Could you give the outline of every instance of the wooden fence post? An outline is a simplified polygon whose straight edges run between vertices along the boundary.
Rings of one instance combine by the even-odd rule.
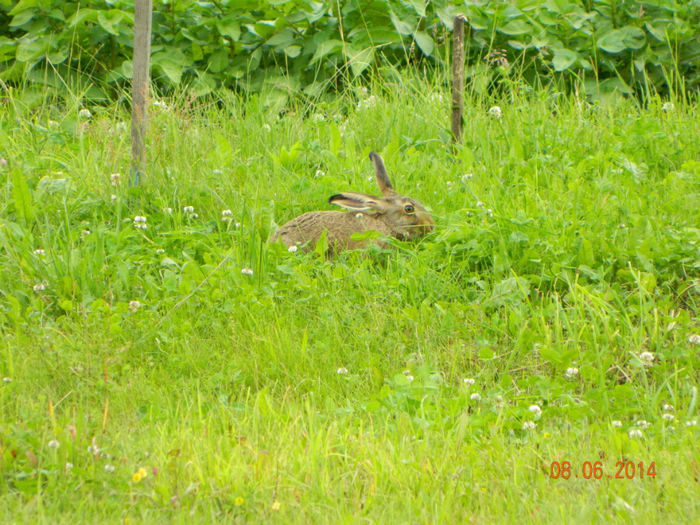
[[[135,186],[140,185],[145,174],[146,161],[145,148],[145,141],[147,125],[147,112],[149,81],[150,56],[152,23],[152,0],[134,0],[134,33],[133,56],[131,129],[132,151],[132,173],[131,184]]]
[[[466,18],[462,13],[455,17],[454,22],[452,46],[452,83],[451,87],[452,101],[451,124],[453,151],[456,144],[461,143],[463,119],[463,102],[464,80],[464,25]]]

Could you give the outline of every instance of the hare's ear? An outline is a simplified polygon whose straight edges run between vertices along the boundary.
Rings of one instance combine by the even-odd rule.
[[[387,206],[386,202],[374,196],[360,193],[350,192],[346,192],[331,196],[329,199],[329,203],[335,204],[345,208],[365,212],[378,212],[382,213],[386,212]]]
[[[378,185],[383,195],[388,197],[396,194],[389,178],[382,159],[379,155],[374,152],[370,152],[369,156],[371,161],[373,162],[375,172]]]

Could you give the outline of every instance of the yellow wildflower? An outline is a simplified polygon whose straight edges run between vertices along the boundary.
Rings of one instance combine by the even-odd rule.
[[[138,483],[139,482],[143,479],[147,477],[148,473],[146,469],[144,467],[140,467],[132,476],[132,479],[134,483]]]

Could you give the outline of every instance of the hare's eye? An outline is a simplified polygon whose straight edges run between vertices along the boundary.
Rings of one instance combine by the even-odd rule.
[[[415,209],[413,205],[411,204],[406,204],[404,208],[405,212],[410,214],[413,213],[414,213]]]

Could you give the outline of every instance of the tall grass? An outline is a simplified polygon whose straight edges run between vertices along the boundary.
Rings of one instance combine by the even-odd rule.
[[[0,434],[0,509],[15,522],[219,521],[576,522],[695,522],[698,518],[698,211],[700,126],[696,102],[649,100],[645,108],[621,98],[597,104],[549,90],[510,90],[499,101],[474,95],[466,101],[464,144],[453,157],[447,136],[448,96],[442,85],[403,75],[399,81],[279,110],[260,97],[225,96],[216,104],[199,106],[185,98],[151,108],[148,179],[143,187],[130,188],[127,114],[121,106],[83,107],[79,99],[26,101],[21,91],[10,96],[0,117],[2,196],[0,200]],[[343,189],[375,193],[368,151],[382,152],[396,189],[429,205],[439,227],[419,243],[325,259],[314,254],[291,253],[265,242],[276,226],[302,212],[327,207],[327,197]],[[554,461],[571,463],[570,479],[553,479]],[[599,461],[602,479],[584,478]],[[496,103],[503,110],[500,120],[487,112]],[[146,217],[146,229],[135,228],[134,216]]]

